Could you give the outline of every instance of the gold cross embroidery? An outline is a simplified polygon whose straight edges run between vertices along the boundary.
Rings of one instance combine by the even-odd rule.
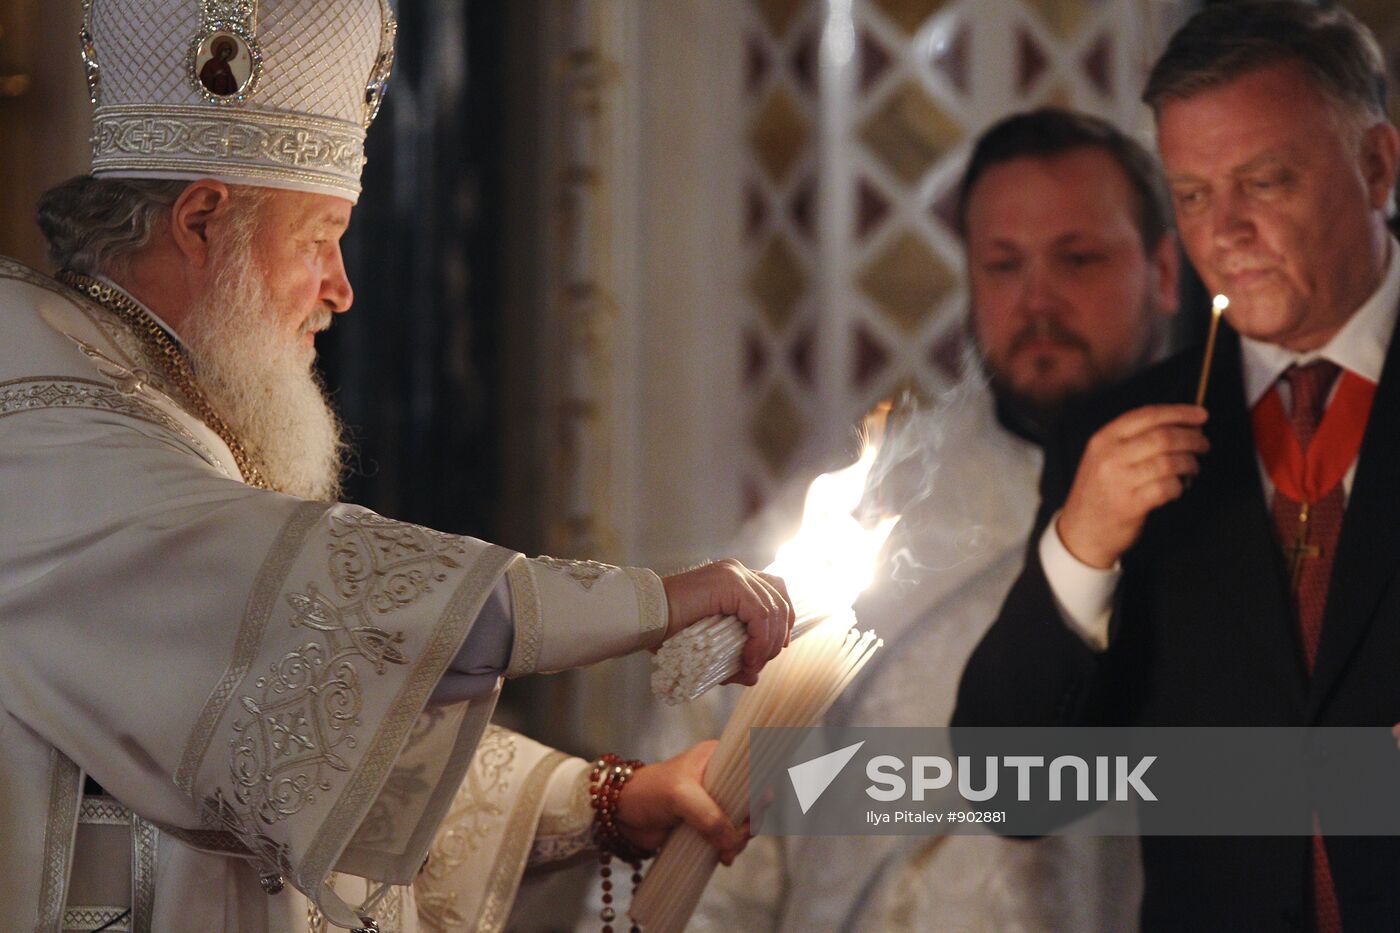
[[[1290,549],[1292,587],[1296,594],[1299,587],[1304,558],[1316,558],[1321,556],[1321,550],[1320,546],[1308,544],[1310,511],[1310,503],[1304,502],[1301,506],[1296,540]]]

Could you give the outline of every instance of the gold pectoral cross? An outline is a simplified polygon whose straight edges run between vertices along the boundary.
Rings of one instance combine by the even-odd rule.
[[[1295,541],[1290,550],[1292,586],[1295,594],[1299,587],[1304,558],[1316,558],[1321,556],[1321,550],[1320,546],[1308,544],[1310,511],[1310,504],[1305,502],[1301,504],[1297,534]]]

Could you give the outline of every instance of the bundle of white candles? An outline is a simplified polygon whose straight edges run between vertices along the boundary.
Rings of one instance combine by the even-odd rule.
[[[749,774],[770,774],[792,748],[781,743],[765,743],[759,756],[750,761],[750,729],[764,727],[808,727],[817,725],[835,700],[859,672],[882,642],[871,632],[854,632],[855,616],[849,608],[839,609],[816,623],[802,640],[794,643],[764,668],[756,685],[744,692],[706,768],[703,785],[736,826],[749,817]],[[715,850],[687,824],[673,832],[635,894],[629,915],[649,933],[680,933],[688,922],[719,860]]]
[[[887,408],[866,421],[867,445],[854,465],[819,477],[809,487],[800,531],[779,549],[776,560],[766,569],[784,578],[797,616],[790,646],[764,667],[755,686],[744,691],[707,766],[702,784],[736,826],[749,816],[749,774],[767,774],[791,752],[780,742],[767,743],[751,761],[749,739],[753,727],[814,727],[882,643],[872,633],[856,634],[853,603],[871,581],[879,552],[899,517],[886,517],[868,528],[852,515],[862,499]],[[717,864],[717,855],[698,833],[684,825],[674,831],[634,896],[630,915],[650,933],[678,933],[684,928]],[[717,617],[698,623],[663,645],[656,657],[653,691],[673,703],[692,699],[737,673],[747,632],[734,617]]]
[[[651,682],[654,695],[673,705],[695,699],[713,687],[730,679],[741,670],[741,653],[747,637],[743,624],[734,616],[712,616],[686,629],[666,642],[655,655]],[[830,616],[817,608],[805,609],[795,604],[797,616],[791,635],[792,641],[800,638]]]

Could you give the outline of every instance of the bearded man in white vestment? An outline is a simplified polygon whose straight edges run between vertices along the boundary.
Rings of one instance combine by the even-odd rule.
[[[1023,561],[1025,541],[1034,518],[1045,430],[1068,400],[1131,375],[1157,351],[1164,324],[1177,306],[1177,250],[1160,169],[1142,147],[1102,120],[1053,109],[1011,116],[989,129],[977,142],[961,184],[958,215],[968,263],[971,335],[977,352],[961,382],[932,408],[891,427],[874,470],[881,512],[903,513],[875,582],[855,607],[860,617],[886,644],[833,708],[828,724],[869,726],[947,726],[964,662],[993,620]],[[730,869],[719,871],[699,910],[694,930],[796,931],[1115,931],[1136,929],[1141,886],[1136,840],[1063,837],[1028,841],[991,836],[778,838],[759,836]]]
[[[5,526],[0,572],[0,910],[10,929],[304,931],[332,926],[384,930],[501,930],[525,866],[593,851],[590,765],[488,724],[503,677],[555,671],[634,651],[714,612],[736,612],[749,628],[742,679],[749,683],[786,640],[792,613],[779,581],[725,561],[662,580],[647,570],[523,556],[487,543],[395,521],[336,501],[342,451],[338,427],[312,371],[315,335],[353,301],[338,247],[358,194],[365,131],[376,112],[392,64],[393,20],[386,0],[94,0],[87,4],[82,47],[95,105],[93,172],[47,193],[38,214],[60,272],[54,278],[0,258],[0,494]],[[623,781],[614,814],[623,841],[651,848],[682,818],[699,828],[729,861],[745,842],[699,785],[709,747],[698,747]],[[216,48],[233,77],[206,84],[198,76]]]

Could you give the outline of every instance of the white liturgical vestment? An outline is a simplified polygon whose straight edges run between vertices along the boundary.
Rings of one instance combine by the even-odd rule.
[[[904,514],[889,542],[875,582],[855,605],[861,628],[874,629],[886,642],[829,713],[826,723],[839,726],[947,726],[964,664],[993,621],[1020,569],[1037,507],[1041,450],[1001,426],[986,379],[976,372],[888,440],[881,461],[894,443],[918,450],[884,478],[877,492],[884,510]],[[782,931],[786,933],[896,933],[994,933],[1060,931],[1117,933],[1136,928],[1141,885],[1136,839],[1051,838],[1031,842],[991,836],[873,836],[755,838],[731,868],[718,870],[689,929],[695,933]],[[878,481],[883,464],[878,460],[871,481]]]
[[[26,267],[0,259],[0,739],[0,917],[15,930],[142,930],[303,931],[375,918],[382,930],[500,930],[527,862],[576,853],[588,836],[587,764],[487,724],[500,687],[468,702],[438,703],[431,695],[498,581],[507,583],[515,629],[507,676],[568,668],[651,646],[665,633],[666,603],[659,579],[648,571],[522,556],[487,543],[390,520],[360,507],[299,499],[246,486],[225,443],[198,419],[116,315]]]

